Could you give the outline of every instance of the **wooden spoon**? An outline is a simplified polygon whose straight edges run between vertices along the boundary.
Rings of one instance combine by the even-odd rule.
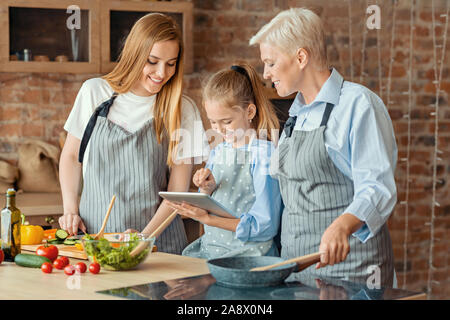
[[[153,233],[146,239],[149,239],[153,237],[157,237],[175,218],[177,215],[177,210],[175,210],[167,217],[165,221],[162,222],[160,226],[153,231]],[[149,244],[146,240],[145,242],[141,242],[130,252],[130,256],[133,257],[137,255],[145,249]]]
[[[117,196],[113,195],[107,212],[100,230],[94,237],[94,240],[98,240],[104,237],[104,231],[107,222],[116,197]]]
[[[250,269],[250,271],[264,271],[269,270],[276,267],[286,265],[292,263],[297,263],[299,266],[299,271],[303,270],[311,265],[320,261],[320,252],[310,254],[294,258],[278,263],[267,266],[257,267]]]

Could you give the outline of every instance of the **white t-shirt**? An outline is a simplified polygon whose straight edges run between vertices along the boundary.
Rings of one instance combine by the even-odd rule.
[[[71,112],[63,128],[73,136],[81,140],[90,118],[96,108],[105,101],[110,99],[114,92],[106,80],[99,78],[93,78],[84,82],[78,93]],[[188,158],[194,158],[194,163],[198,164],[207,159],[210,151],[208,141],[203,126],[200,114],[193,100],[183,95],[182,102],[180,141],[178,145],[178,149],[176,160],[180,160]],[[148,121],[153,118],[153,106],[156,99],[156,95],[146,97],[138,96],[128,91],[127,93],[118,95],[111,107],[107,117],[111,121],[120,126],[132,134],[140,128]],[[89,155],[89,151],[90,143],[88,143],[84,156],[83,163],[83,176],[86,171],[86,165]]]

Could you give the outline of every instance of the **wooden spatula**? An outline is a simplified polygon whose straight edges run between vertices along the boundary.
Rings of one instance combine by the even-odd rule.
[[[173,212],[167,217],[165,221],[162,222],[160,226],[158,226],[148,238],[156,237],[174,220],[177,215],[177,209]],[[141,242],[130,252],[130,256],[133,257],[137,255],[148,246],[148,242]]]
[[[94,237],[95,240],[98,240],[104,237],[104,231],[107,222],[116,197],[117,196],[113,195],[107,212],[100,230]]]
[[[286,260],[282,262],[266,266],[258,267],[250,269],[250,271],[264,271],[269,270],[276,267],[286,265],[292,263],[297,263],[299,266],[299,271],[303,270],[311,265],[320,261],[320,254],[321,253],[318,252],[314,253]]]

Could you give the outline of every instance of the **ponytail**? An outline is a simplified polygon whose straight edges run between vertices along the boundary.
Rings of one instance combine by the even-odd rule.
[[[229,106],[238,105],[244,108],[249,104],[253,103],[256,107],[256,113],[252,123],[259,139],[265,139],[277,142],[278,140],[279,121],[272,105],[265,93],[263,84],[255,69],[248,63],[242,62],[234,64],[230,69],[222,70],[211,76],[204,87],[203,96],[203,100],[218,100],[222,101]]]

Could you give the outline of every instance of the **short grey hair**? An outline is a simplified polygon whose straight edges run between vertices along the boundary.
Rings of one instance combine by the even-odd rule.
[[[279,13],[268,23],[261,28],[249,41],[250,45],[265,43],[279,48],[285,51],[289,54],[295,55],[299,48],[304,48],[310,55],[320,69],[328,68],[328,63],[324,27],[321,19],[317,14],[310,10],[305,8],[292,8]]]

